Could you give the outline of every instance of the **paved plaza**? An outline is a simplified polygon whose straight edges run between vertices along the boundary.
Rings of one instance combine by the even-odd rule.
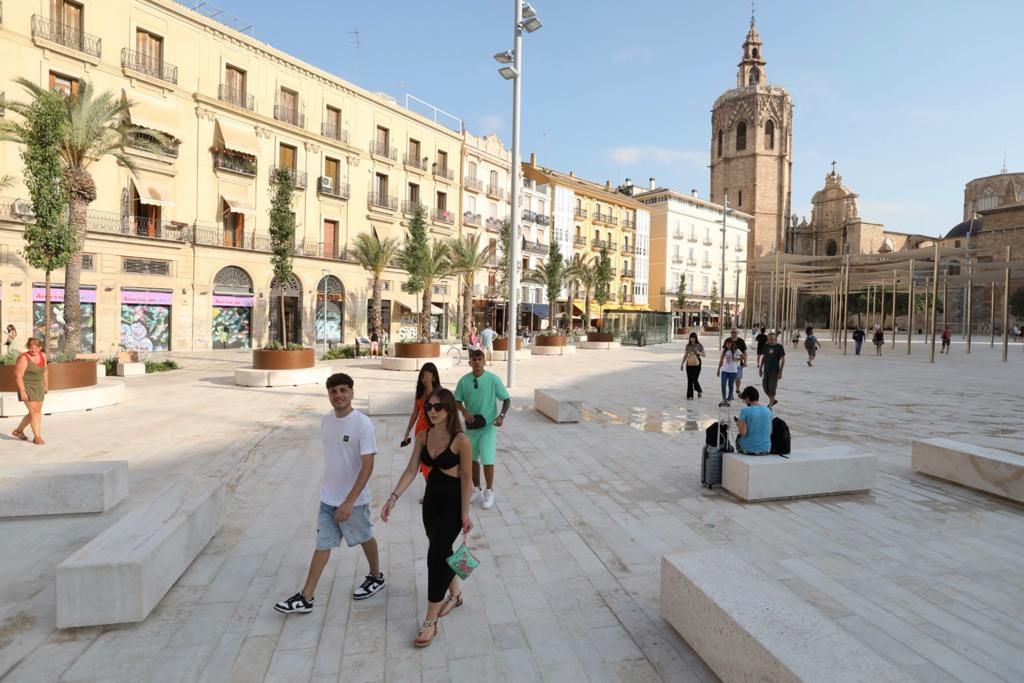
[[[131,495],[107,514],[0,521],[0,678],[3,682],[338,681],[713,681],[718,679],[659,614],[659,574],[662,555],[723,547],[775,578],[873,651],[923,681],[1024,681],[1024,510],[1017,505],[910,472],[910,440],[942,436],[1023,453],[1017,396],[1024,371],[1023,346],[1011,345],[1008,364],[984,339],[968,357],[961,342],[933,365],[921,343],[907,356],[905,340],[882,355],[842,356],[825,335],[813,369],[790,347],[776,412],[790,424],[795,448],[838,440],[879,455],[878,484],[870,493],[744,505],[719,489],[702,490],[699,477],[704,428],[717,414],[718,388],[713,366],[703,370],[704,399],[685,402],[680,343],[521,361],[510,415],[500,435],[494,510],[475,509],[471,546],[482,564],[465,585],[465,605],[443,619],[439,635],[426,650],[411,647],[426,601],[426,542],[420,518],[421,479],[402,497],[390,525],[379,521],[379,510],[409,458],[398,446],[408,417],[374,418],[380,449],[370,487],[387,589],[362,603],[350,598],[367,569],[359,549],[335,552],[319,586],[314,613],[284,617],[271,607],[301,587],[312,547],[322,466],[318,420],[330,407],[320,386],[252,390],[233,385],[232,370],[247,363],[248,351],[177,355],[184,370],[130,379],[121,406],[45,418],[46,448],[0,439],[0,462],[129,460]],[[224,526],[144,623],[104,628],[56,629],[54,567],[102,531],[174,482],[201,475],[221,477],[228,485],[228,510]],[[413,393],[414,375],[384,372],[368,360],[333,362],[354,377],[358,409],[374,391]],[[584,398],[584,421],[555,425],[531,408],[534,387],[577,388]],[[468,367],[440,371],[447,387]]]

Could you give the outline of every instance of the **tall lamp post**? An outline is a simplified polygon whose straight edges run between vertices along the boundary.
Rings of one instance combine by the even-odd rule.
[[[326,269],[321,269],[323,286],[323,296],[321,304],[322,315],[323,355],[326,355],[328,343],[327,336],[327,277],[330,272]]]
[[[727,216],[729,208],[728,194],[725,193],[723,199],[722,240],[720,280],[722,284],[722,290],[720,300],[722,303],[727,302],[726,291],[726,256]],[[719,335],[718,348],[721,349],[723,345],[724,325],[725,318],[722,314],[724,306],[720,305],[719,318],[718,324],[719,328]]]
[[[509,255],[509,314],[511,318],[509,329],[509,348],[507,354],[507,387],[513,387],[515,375],[515,341],[518,336],[518,318],[520,242],[520,219],[519,202],[521,189],[520,140],[520,112],[522,61],[522,32],[532,33],[541,28],[542,24],[532,6],[522,0],[514,0],[514,42],[512,50],[495,54],[494,59],[504,66],[498,70],[502,77],[513,82],[512,144],[511,155],[512,168],[510,229],[511,233]]]

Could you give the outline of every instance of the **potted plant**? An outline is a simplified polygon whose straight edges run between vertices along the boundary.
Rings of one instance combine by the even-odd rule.
[[[398,263],[409,275],[405,290],[413,294],[421,293],[421,308],[418,314],[418,338],[414,341],[394,343],[395,357],[404,358],[440,358],[440,343],[433,340],[430,334],[431,307],[434,282],[449,275],[451,271],[450,248],[448,242],[438,241],[430,242],[428,238],[424,207],[418,205],[410,221],[405,244],[398,254]]]
[[[77,360],[63,354],[54,354],[47,357],[49,374],[48,381],[49,390],[63,390],[94,386],[97,382],[96,362],[92,360]],[[14,366],[18,358],[19,354],[14,351],[0,357],[0,393],[17,393],[17,388],[14,371]]]
[[[544,285],[549,303],[549,327],[538,335],[534,342],[536,346],[566,346],[568,341],[566,336],[558,331],[555,324],[555,304],[566,282],[566,266],[556,241],[552,241],[549,247],[548,258],[540,263],[537,269],[529,272],[524,277],[524,281]],[[573,305],[570,300],[569,306]]]
[[[494,340],[493,345],[493,349],[496,351],[508,351],[510,346],[508,337],[499,337]],[[523,349],[523,342],[521,337],[516,337],[516,343],[515,348],[517,351]]]

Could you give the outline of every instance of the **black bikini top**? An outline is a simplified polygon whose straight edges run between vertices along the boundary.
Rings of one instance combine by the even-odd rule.
[[[437,467],[443,469],[448,469],[456,466],[460,464],[459,456],[451,450],[451,444],[455,438],[454,436],[445,449],[439,454],[435,458],[431,458],[426,445],[426,438],[420,453],[420,459],[422,464],[429,467]]]

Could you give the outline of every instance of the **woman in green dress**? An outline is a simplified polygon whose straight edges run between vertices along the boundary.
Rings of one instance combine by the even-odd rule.
[[[25,403],[28,411],[12,434],[16,438],[27,441],[29,437],[23,432],[27,426],[31,426],[34,444],[41,445],[45,443],[41,434],[41,412],[43,400],[48,390],[48,365],[40,339],[33,337],[27,340],[26,347],[27,351],[20,356],[15,365],[15,379],[20,399]]]

